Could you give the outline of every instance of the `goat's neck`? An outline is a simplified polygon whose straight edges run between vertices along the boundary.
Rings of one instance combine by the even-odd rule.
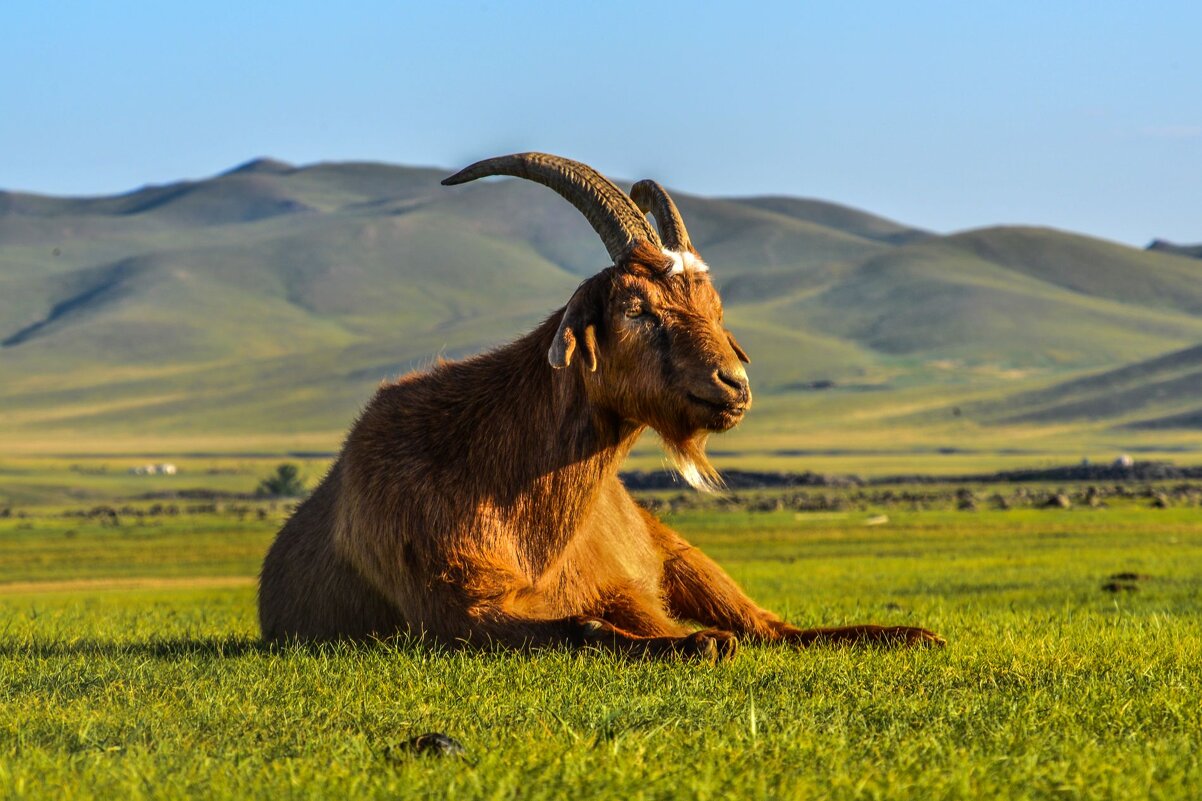
[[[495,354],[497,367],[508,369],[516,363],[518,369],[509,371],[510,390],[490,399],[490,425],[515,435],[503,451],[487,435],[475,444],[479,458],[472,461],[488,465],[493,487],[491,500],[505,519],[513,524],[519,552],[530,573],[538,575],[563,551],[592,514],[604,485],[613,478],[644,428],[594,405],[587,395],[578,363],[561,370],[551,370],[546,355],[554,329],[545,326]]]

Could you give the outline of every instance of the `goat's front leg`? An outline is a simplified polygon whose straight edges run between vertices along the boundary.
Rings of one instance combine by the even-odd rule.
[[[939,635],[918,627],[866,625],[831,628],[802,629],[791,625],[753,602],[719,565],[648,513],[648,524],[664,556],[663,586],[670,611],[676,616],[723,629],[763,642],[784,642],[802,646],[821,645],[870,644],[920,646],[941,646],[946,643]]]
[[[601,618],[580,615],[548,620],[527,618],[504,612],[487,610],[475,616],[475,622],[467,636],[459,638],[459,642],[480,646],[498,645],[522,650],[534,648],[564,646],[579,648],[595,648],[634,658],[680,658],[711,662],[728,659],[734,656],[738,645],[737,638],[728,632],[706,630],[685,634],[642,636],[624,630]]]
[[[660,600],[633,592],[631,588],[616,588],[594,607],[586,606],[567,616],[561,602],[553,601],[513,569],[502,564],[476,568],[447,591],[443,610],[459,610],[442,616],[436,633],[443,642],[481,647],[498,646],[522,650],[549,647],[594,648],[637,658],[687,658],[711,662],[732,657],[737,649],[738,639],[728,632],[708,631],[693,632],[667,616]]]
[[[729,658],[737,652],[738,640],[733,633],[719,629],[709,629],[698,632],[693,631],[693,627],[671,617],[660,594],[634,585],[618,585],[607,589],[601,593],[601,600],[585,611],[587,617],[598,618],[618,630],[640,638],[675,640],[695,638],[708,638],[716,641],[719,659]]]

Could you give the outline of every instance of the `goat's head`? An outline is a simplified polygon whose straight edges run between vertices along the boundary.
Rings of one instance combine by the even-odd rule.
[[[719,479],[703,453],[707,434],[727,430],[739,422],[751,403],[749,383],[741,363],[750,360],[724,326],[721,301],[710,280],[709,269],[691,243],[681,217],[667,192],[653,181],[639,181],[628,196],[589,166],[551,155],[527,153],[481,161],[444,180],[444,184],[459,184],[489,175],[511,175],[539,182],[557,191],[585,215],[604,242],[614,264],[581,284],[563,311],[548,357],[551,367],[580,369],[591,402],[628,420],[652,427],[660,434],[686,481],[700,489],[712,489]],[[649,223],[645,214],[653,214],[659,233]]]

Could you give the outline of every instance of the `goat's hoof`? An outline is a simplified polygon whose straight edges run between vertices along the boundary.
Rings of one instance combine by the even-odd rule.
[[[941,648],[946,646],[946,641],[939,635],[926,629],[915,627],[895,627],[890,629],[891,641],[905,646],[916,647]]]
[[[737,636],[729,632],[711,629],[701,632],[715,641],[717,647],[718,657],[718,661],[724,661],[732,659],[737,653],[739,646],[739,642]]]
[[[582,615],[574,617],[572,621],[576,628],[575,638],[581,645],[593,645],[601,643],[606,639],[606,635],[612,633],[612,627],[603,620]]]
[[[603,621],[595,619],[585,619],[580,624],[582,631],[587,635],[594,635],[603,631],[606,627]]]
[[[914,644],[926,647],[936,647],[941,648],[946,646],[946,640],[936,633],[923,629],[918,629],[919,634]]]
[[[711,663],[733,659],[738,649],[738,640],[736,636],[728,632],[711,629],[696,632],[678,640],[677,652],[682,656],[699,659]]]

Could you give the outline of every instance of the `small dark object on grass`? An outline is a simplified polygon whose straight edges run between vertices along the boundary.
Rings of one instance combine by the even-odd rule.
[[[1136,592],[1140,589],[1137,585],[1130,583],[1124,583],[1116,581],[1112,581],[1102,585],[1102,590],[1110,593],[1129,592]]]
[[[406,755],[447,757],[452,756],[464,756],[466,752],[465,748],[456,740],[446,735],[439,733],[425,733],[387,749],[386,756],[400,758]]]
[[[1146,580],[1152,578],[1149,575],[1132,572],[1121,572],[1110,575],[1108,578],[1113,581],[1135,581]]]

